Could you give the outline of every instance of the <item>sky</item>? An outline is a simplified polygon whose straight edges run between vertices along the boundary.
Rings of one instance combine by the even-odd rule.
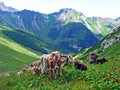
[[[118,17],[120,17],[120,0],[0,0],[4,2],[6,6],[10,6],[19,10],[28,9],[26,10],[31,10],[47,14],[55,12],[58,12],[60,9],[65,8],[70,8],[74,9],[79,12],[81,12],[86,16],[88,17],[97,16],[105,18],[114,18],[114,19]]]

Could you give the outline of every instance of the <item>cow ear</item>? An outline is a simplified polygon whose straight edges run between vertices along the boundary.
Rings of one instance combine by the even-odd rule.
[[[68,58],[72,58],[74,57],[70,54],[69,53]]]

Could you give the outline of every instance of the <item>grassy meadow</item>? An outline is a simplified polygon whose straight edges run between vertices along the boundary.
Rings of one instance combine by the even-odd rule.
[[[120,88],[120,63],[119,65],[120,58],[112,59],[111,59],[107,62],[103,64],[94,64],[92,65],[85,61],[84,64],[87,65],[88,69],[87,71],[83,71],[74,69],[73,65],[71,64],[68,65],[63,68],[62,69],[62,75],[60,80],[56,79],[51,82],[49,80],[49,75],[45,75],[41,76],[37,75],[36,76],[31,73],[32,72],[27,72],[22,75],[22,77],[19,77],[15,74],[17,73],[10,73],[10,76],[6,77],[7,76],[0,76],[0,90],[119,90]]]

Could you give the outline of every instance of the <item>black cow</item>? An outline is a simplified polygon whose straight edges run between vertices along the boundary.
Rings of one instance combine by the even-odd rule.
[[[74,61],[74,66],[76,69],[83,70],[87,70],[87,66],[83,65],[85,64],[81,64],[77,61]]]
[[[96,60],[96,64],[102,64],[106,62],[107,62],[107,58],[106,60],[103,56],[103,59],[100,59]]]

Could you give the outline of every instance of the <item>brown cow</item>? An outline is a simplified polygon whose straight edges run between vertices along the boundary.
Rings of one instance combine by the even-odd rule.
[[[41,61],[39,59],[38,61],[32,62],[29,67],[28,70],[28,71],[32,71],[33,73],[33,74],[37,75],[35,74],[40,74],[41,75],[42,74],[41,69]]]
[[[61,64],[60,57],[60,53],[58,52],[53,52],[50,54],[50,58],[48,60],[48,71],[50,74],[50,80],[51,82],[53,77],[54,77],[56,70],[58,71],[58,77],[60,80],[60,68]]]
[[[89,63],[91,64],[96,63],[96,59],[97,59],[99,55],[93,52],[92,52],[90,53],[89,54]]]
[[[50,57],[48,61],[48,70],[50,74],[50,80],[51,82],[53,77],[56,78],[56,74],[55,76],[56,72],[57,70],[58,72],[58,79],[60,79],[61,75],[61,65],[62,67],[66,65],[70,62],[74,63],[73,62],[73,59],[71,55],[62,55],[58,52],[52,52],[50,55]]]
[[[36,74],[40,74],[41,76],[41,64],[40,60],[33,62],[28,66],[21,68],[23,69],[18,72],[17,73],[17,74],[20,78],[21,76],[24,72],[31,71],[32,71],[32,73],[36,75]]]
[[[72,63],[74,62],[72,55],[62,55],[61,54],[60,59],[62,63],[61,67],[62,65],[62,67],[67,65],[69,62]]]

